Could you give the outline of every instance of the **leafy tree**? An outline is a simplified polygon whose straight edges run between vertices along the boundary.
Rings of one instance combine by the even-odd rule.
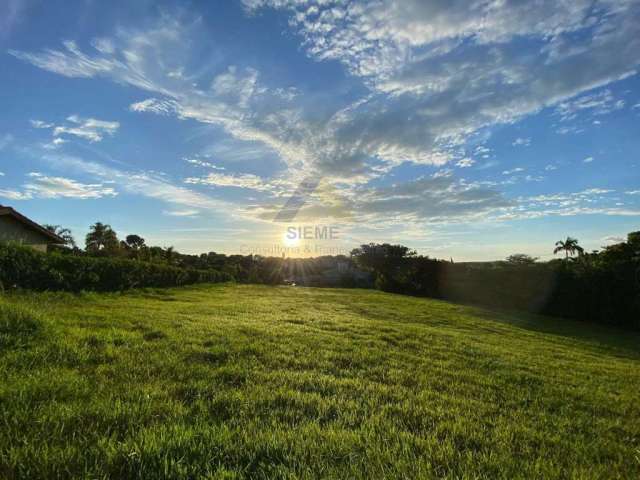
[[[144,238],[134,234],[126,236],[125,240],[120,242],[121,248],[125,251],[127,251],[130,258],[134,258],[139,260],[144,257],[147,249]]]
[[[640,262],[640,232],[630,232],[627,237],[627,241],[618,243],[604,247],[599,257],[600,261],[606,264],[611,264],[623,262]]]
[[[406,259],[415,256],[416,252],[411,250],[407,247],[401,245],[381,244],[369,243],[371,244],[365,244],[351,251],[351,256],[359,266],[365,269],[380,272],[388,272],[401,264]]]
[[[171,265],[175,262],[177,253],[175,250],[173,246],[172,246],[165,248],[164,256],[167,263]]]
[[[530,265],[535,263],[538,259],[538,257],[533,257],[527,254],[517,253],[511,255],[506,258],[506,262],[510,264],[517,265]]]
[[[64,240],[64,245],[71,248],[75,248],[76,244],[75,240],[70,229],[63,227],[59,225],[55,225],[45,224],[44,228],[50,232],[53,233]]]
[[[635,232],[630,232],[627,237],[627,243],[632,251],[632,256],[635,261],[640,261],[640,230]]]
[[[573,256],[576,252],[580,255],[584,254],[584,249],[578,245],[578,240],[571,237],[567,237],[565,241],[560,241],[556,242],[554,252],[552,253],[556,254],[561,251],[565,251],[565,258],[568,259],[570,255]]]
[[[98,222],[91,226],[88,234],[86,235],[85,244],[87,252],[93,253],[104,252],[112,252],[118,249],[118,240],[116,232],[112,229],[110,225],[106,225],[100,222]]]
[[[398,291],[402,288],[400,284],[406,280],[403,271],[409,261],[416,256],[416,252],[403,245],[379,244],[370,243],[362,245],[351,252],[351,256],[357,265],[365,270],[372,272],[375,275],[377,288],[387,291]]]
[[[148,261],[152,261],[153,262],[158,261],[162,261],[165,257],[164,249],[162,247],[156,246],[152,246],[147,248],[146,247],[145,251],[148,256]]]
[[[125,239],[126,244],[132,249],[135,250],[139,250],[145,246],[145,242],[144,238],[134,234],[130,234],[132,235],[128,235]]]

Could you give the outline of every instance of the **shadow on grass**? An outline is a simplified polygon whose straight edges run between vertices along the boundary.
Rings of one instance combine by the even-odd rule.
[[[458,328],[466,328],[461,325],[451,323],[446,314],[453,313],[467,315],[470,320],[487,320],[487,329],[473,324],[467,325],[470,330],[481,329],[488,333],[501,334],[500,330],[490,328],[491,323],[507,324],[516,328],[582,342],[598,352],[636,360],[640,358],[640,332],[609,325],[603,325],[589,322],[549,316],[514,310],[491,308],[482,305],[457,303],[447,300],[411,296],[375,291],[378,295],[392,295],[399,301],[412,302],[419,309],[415,318],[405,318],[397,312],[390,312],[385,309],[376,311],[370,305],[354,303],[352,298],[347,298],[341,304],[350,311],[386,322],[417,323],[427,322],[434,327],[440,323],[439,318],[442,312],[442,322]],[[421,313],[426,313],[431,305],[429,315],[422,317]],[[334,289],[334,294],[340,291]],[[365,291],[371,293],[371,289]]]
[[[529,313],[500,311],[485,311],[485,315],[489,314],[491,319],[507,323],[516,327],[532,331],[574,339],[609,349],[626,350],[635,358],[640,358],[640,332],[624,329],[614,326],[609,326],[555,317],[551,317]]]

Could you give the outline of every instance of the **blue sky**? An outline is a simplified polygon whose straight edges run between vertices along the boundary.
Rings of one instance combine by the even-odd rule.
[[[640,229],[640,1],[385,1],[246,0],[235,2],[121,2],[6,0],[0,8],[0,203],[12,206],[37,221],[67,226],[81,241],[91,222],[109,222],[121,236],[137,232],[150,242],[187,252],[278,253],[277,246],[286,246],[292,255],[344,252],[364,241],[400,242],[432,256],[462,260],[498,259],[519,251],[549,259],[556,240],[572,235],[591,251]],[[341,238],[313,244],[311,250],[282,242],[289,225],[334,225]],[[276,223],[273,219],[302,181],[318,182],[291,223]]]

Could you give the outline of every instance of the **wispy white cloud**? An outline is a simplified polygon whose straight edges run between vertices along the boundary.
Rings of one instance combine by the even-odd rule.
[[[512,174],[521,172],[525,171],[525,169],[521,167],[517,167],[512,169],[503,171],[502,174],[505,175],[512,175]]]
[[[531,145],[531,138],[526,137],[528,138],[517,137],[512,143],[513,146],[524,146],[526,147]]]
[[[120,126],[119,122],[115,121],[107,121],[90,118],[83,118],[76,115],[72,115],[66,118],[71,125],[56,126],[53,130],[53,135],[57,137],[64,134],[71,135],[86,139],[92,142],[99,142],[107,135],[113,136]]]
[[[145,31],[121,31],[109,41],[109,48],[98,48],[95,54],[82,52],[75,44],[67,42],[64,50],[47,50],[37,53],[12,52],[18,57],[40,67],[69,76],[105,76],[159,95],[133,104],[131,110],[175,115],[221,126],[238,140],[260,142],[277,153],[291,169],[318,169],[331,177],[365,179],[387,171],[373,168],[378,161],[394,166],[405,161],[441,165],[451,160],[447,146],[483,126],[507,122],[626,75],[639,58],[627,40],[628,26],[617,30],[618,35],[598,36],[598,42],[583,54],[570,56],[573,71],[578,61],[586,74],[572,75],[558,48],[549,67],[543,55],[526,59],[513,57],[504,42],[525,34],[547,39],[594,26],[586,23],[587,7],[549,4],[547,14],[524,5],[469,8],[452,4],[445,9],[409,1],[387,5],[358,3],[328,9],[312,2],[309,9],[297,10],[293,2],[279,2],[273,6],[296,9],[294,24],[307,38],[310,54],[322,59],[335,57],[349,65],[353,74],[371,79],[372,94],[341,108],[320,123],[312,121],[315,112],[289,103],[297,97],[290,95],[284,101],[281,86],[270,88],[261,83],[256,69],[228,66],[213,76],[209,89],[194,88],[184,68],[187,40],[196,24],[165,18],[155,27]],[[479,55],[473,60],[460,55],[448,58],[461,38],[473,38],[481,51],[487,49],[488,56]],[[623,22],[630,6],[623,7],[606,16],[608,24]],[[600,55],[622,41],[627,42],[615,58]],[[315,32],[333,32],[327,46]],[[247,6],[255,8],[271,2],[257,2]],[[417,55],[415,50],[427,48],[428,54]],[[504,72],[497,77],[486,72]],[[442,42],[454,42],[442,49]],[[178,70],[183,74],[169,76]],[[151,63],[150,58],[163,58]],[[611,10],[603,3],[603,11]]]
[[[538,175],[527,175],[523,178],[528,182],[539,182],[543,181],[545,177]]]
[[[59,148],[61,146],[68,142],[68,141],[62,138],[58,137],[56,137],[50,142],[42,144],[42,147],[48,150],[55,150]]]
[[[291,21],[303,37],[310,55],[320,59],[339,59],[355,74],[387,77],[410,61],[412,50],[421,46],[429,47],[424,56],[442,55],[457,47],[462,40],[468,39],[480,45],[506,43],[512,38],[521,36],[542,37],[574,32],[585,26],[585,22],[591,10],[589,2],[550,2],[535,6],[526,2],[513,4],[475,1],[471,2],[459,1],[441,3],[418,0],[388,1],[357,1],[346,4],[335,4],[322,1],[299,2],[295,0],[243,0],[244,5],[251,10],[267,6],[292,10]]]
[[[275,193],[282,191],[285,186],[291,188],[291,183],[280,180],[274,180],[268,181],[258,176],[251,174],[236,174],[214,173],[210,173],[204,177],[190,177],[185,179],[185,183],[190,184],[196,184],[217,187],[233,187]]]
[[[590,163],[594,161],[594,157],[590,156],[587,157],[583,159],[583,163]]]
[[[598,93],[582,95],[576,98],[560,103],[556,108],[556,112],[560,117],[562,122],[575,119],[582,112],[587,111],[594,115],[604,115],[623,108],[625,104],[624,100],[614,98],[613,93],[608,89]]]
[[[225,170],[225,168],[220,166],[214,165],[213,163],[203,160],[199,158],[183,158],[184,161],[190,164],[195,165],[200,167],[209,168],[215,170]]]
[[[42,129],[51,129],[54,139],[50,145],[52,148],[62,144],[66,141],[60,137],[63,135],[70,135],[85,139],[91,142],[99,142],[103,139],[105,135],[113,136],[120,127],[120,123],[116,121],[106,121],[93,118],[84,118],[77,115],[71,115],[66,118],[66,123],[57,125],[53,123],[48,123],[41,120],[30,120],[31,125],[35,128]]]
[[[450,175],[420,178],[414,181],[378,189],[363,189],[354,200],[354,210],[362,213],[373,221],[393,216],[397,219],[403,218],[408,223],[427,221],[434,223],[444,223],[465,221],[475,218],[486,218],[490,213],[510,206],[512,202],[503,196],[500,192],[457,180]]]
[[[374,93],[352,110],[349,125],[352,140],[383,143],[391,145],[399,152],[413,149],[434,151],[441,140],[460,141],[479,128],[512,121],[562,102],[561,110],[566,118],[576,111],[591,111],[599,114],[622,106],[620,100],[611,100],[611,92],[570,101],[575,97],[634,73],[640,60],[640,42],[635,25],[630,18],[638,13],[638,5],[631,1],[614,5],[609,1],[546,2],[425,2],[420,0],[332,3],[321,1],[245,0],[248,10],[269,7],[290,10],[292,24],[300,34],[309,55],[320,60],[335,59],[345,64],[352,75],[363,79]],[[533,39],[543,47],[534,54],[525,55],[511,43],[524,38]]]
[[[238,71],[237,67],[232,65],[228,67],[227,71],[218,74],[212,81],[211,89],[215,96],[221,99],[228,99],[236,103],[242,109],[246,109],[254,96],[267,93],[267,89],[258,83],[259,72],[252,68],[246,68],[243,72]]]
[[[585,129],[574,125],[572,126],[562,126],[558,128],[557,127],[556,133],[561,134],[559,135],[578,134],[582,133],[586,130]]]
[[[91,43],[94,48],[98,51],[105,54],[113,54],[115,51],[115,47],[112,41],[108,38],[94,38]]]
[[[595,187],[576,192],[555,193],[531,196],[525,196],[517,198],[515,207],[500,213],[495,218],[505,220],[511,220],[541,218],[552,216],[601,215],[610,216],[640,216],[640,208],[626,207],[617,203],[614,190]]]
[[[55,126],[54,124],[45,122],[41,120],[37,120],[32,119],[31,121],[30,119],[30,123],[34,128],[43,129],[47,129],[52,128]]]
[[[206,211],[210,214],[217,213],[224,215],[232,215],[239,209],[231,203],[219,200],[174,183],[166,176],[159,173],[145,171],[123,170],[92,161],[88,161],[75,156],[59,153],[48,153],[32,152],[52,167],[61,170],[89,176],[99,179],[101,183],[113,182],[120,192],[147,197],[172,205],[178,206],[177,210],[197,209]]]
[[[81,53],[74,41],[66,41],[63,43],[65,50],[63,51],[48,49],[39,54],[10,50],[9,53],[15,57],[33,64],[40,68],[69,77],[91,77],[101,73],[105,73],[113,70],[118,67],[118,62],[113,61],[103,58],[92,58]]]
[[[625,238],[621,236],[606,236],[600,240],[608,244],[615,244],[625,242]]]
[[[44,175],[38,172],[33,172],[28,175],[30,180],[22,186],[21,190],[0,190],[0,196],[15,200],[26,200],[37,198],[53,199],[58,198],[93,199],[112,196],[116,196],[117,193],[114,188],[106,186],[102,183],[92,184],[84,184],[69,178]]]
[[[456,162],[456,166],[460,167],[461,168],[466,168],[470,167],[475,164],[475,160],[474,160],[470,158],[463,158]]]
[[[484,145],[478,145],[475,149],[475,154],[483,156],[483,158],[488,158],[488,154],[492,153],[491,152],[491,149]]]
[[[533,196],[526,196],[510,199],[484,182],[467,182],[448,175],[438,175],[381,188],[359,187],[353,193],[340,196],[340,192],[332,192],[328,200],[321,196],[311,199],[301,210],[297,218],[301,222],[319,220],[339,223],[345,221],[353,225],[366,225],[370,228],[401,226],[403,232],[428,225],[448,225],[472,222],[477,224],[521,220],[559,216],[597,215],[612,216],[640,216],[640,209],[617,204],[614,191],[609,189],[593,188],[571,193],[557,193]],[[251,214],[260,218],[271,219],[280,206],[276,203],[272,204],[264,203],[249,210]]]
[[[33,198],[28,192],[26,192],[10,189],[0,189],[0,197],[15,201],[26,200]]]
[[[632,2],[544,2],[543,6],[529,2],[462,2],[428,3],[417,0],[362,2],[330,5],[323,1],[246,0],[247,9],[270,7],[287,9],[309,55],[321,61],[332,59],[342,62],[353,77],[368,89],[359,99],[320,106],[287,86],[267,86],[257,69],[217,64],[195,83],[189,68],[189,39],[197,36],[198,23],[165,17],[148,30],[119,30],[113,37],[93,41],[93,50],[86,52],[70,41],[61,48],[36,52],[10,52],[15,56],[36,66],[69,77],[104,77],[148,92],[129,108],[133,111],[169,115],[220,127],[235,141],[258,146],[264,152],[276,154],[286,171],[282,178],[290,182],[314,172],[323,177],[356,188],[406,162],[438,166],[462,161],[460,148],[474,133],[497,124],[510,123],[548,107],[558,107],[558,114],[568,121],[575,112],[604,112],[606,108],[619,108],[619,101],[593,91],[634,73],[640,62],[640,39],[634,19],[640,7]],[[273,180],[252,176],[214,173],[210,176],[188,178],[190,183],[272,192]],[[525,55],[512,42],[525,38],[539,46],[535,54]],[[476,169],[495,167],[497,161],[486,161]],[[473,157],[489,159],[489,152],[473,153]],[[505,170],[505,175],[523,171],[515,168]],[[529,182],[542,178],[530,175]],[[585,100],[586,95],[603,96]]]
[[[181,217],[188,217],[192,218],[194,217],[198,217],[201,212],[199,210],[191,209],[187,209],[185,210],[167,210],[163,211],[163,214],[168,216]]]
[[[456,179],[448,172],[441,173],[407,182],[380,188],[360,186],[353,191],[344,191],[330,190],[311,196],[295,218],[301,222],[318,220],[366,225],[370,228],[393,225],[414,225],[456,223],[473,219],[487,219],[490,213],[508,206],[512,203],[499,192]],[[265,219],[272,219],[280,207],[278,203],[263,203],[259,206],[248,208],[249,214]]]
[[[129,106],[129,110],[136,112],[148,112],[163,115],[175,114],[179,109],[179,105],[175,101],[169,100],[163,100],[155,98],[147,98],[149,99],[134,103]]]

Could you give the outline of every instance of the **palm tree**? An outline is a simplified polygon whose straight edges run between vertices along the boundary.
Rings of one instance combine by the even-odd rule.
[[[118,247],[118,241],[116,233],[113,230],[110,225],[106,225],[100,222],[98,222],[90,227],[90,230],[85,239],[86,250],[90,252],[97,252],[105,250],[112,250]]]
[[[578,255],[583,255],[584,249],[578,245],[578,240],[571,237],[567,237],[565,241],[559,241],[555,243],[554,255],[561,251],[565,251],[565,259],[569,259],[569,255],[573,256],[577,251]]]
[[[70,229],[62,227],[59,225],[54,225],[46,224],[42,226],[50,232],[56,235],[64,240],[64,245],[72,248],[76,248],[76,243],[74,238]]]

